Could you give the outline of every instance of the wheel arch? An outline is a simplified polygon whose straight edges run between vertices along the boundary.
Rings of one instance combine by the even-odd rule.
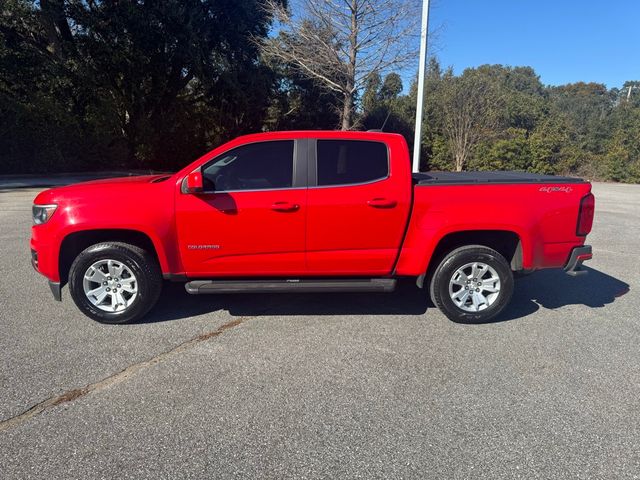
[[[433,252],[429,259],[423,274],[417,278],[417,283],[420,288],[423,287],[425,279],[431,275],[440,262],[448,253],[457,248],[468,245],[479,245],[491,248],[500,253],[507,261],[510,265],[512,271],[519,271],[523,269],[523,249],[521,236],[516,232],[511,230],[489,229],[469,230],[457,231],[448,233],[441,237],[434,248]]]
[[[66,285],[71,265],[78,254],[87,248],[98,243],[107,242],[121,242],[131,244],[143,249],[150,253],[160,265],[162,270],[165,271],[165,261],[162,250],[158,246],[147,233],[139,230],[131,229],[88,229],[73,232],[66,235],[63,239],[60,246],[58,264],[61,285]]]

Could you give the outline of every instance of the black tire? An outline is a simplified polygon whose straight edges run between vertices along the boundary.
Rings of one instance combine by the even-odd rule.
[[[160,295],[162,287],[162,274],[156,259],[148,252],[136,246],[119,242],[104,242],[89,247],[80,253],[72,263],[69,274],[69,287],[70,293],[76,305],[85,315],[98,322],[108,324],[121,324],[140,319],[154,306]],[[116,313],[108,312],[94,306],[84,293],[83,281],[85,273],[95,262],[109,259],[122,263],[135,275],[137,282],[137,294],[131,305],[121,312]]]
[[[433,302],[450,320],[460,323],[485,323],[503,311],[508,304],[513,294],[514,280],[510,265],[500,253],[490,248],[479,245],[470,245],[455,249],[445,256],[435,270],[430,283],[430,295]],[[500,290],[492,304],[477,312],[468,312],[459,307],[451,298],[449,291],[449,284],[456,271],[466,265],[474,262],[481,262],[493,268],[500,279]]]

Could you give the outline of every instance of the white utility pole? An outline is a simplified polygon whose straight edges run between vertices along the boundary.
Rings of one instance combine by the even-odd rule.
[[[420,42],[419,70],[418,74],[417,103],[415,125],[414,147],[413,156],[413,172],[419,172],[420,162],[421,136],[424,98],[424,82],[426,63],[427,40],[428,28],[429,0],[423,0],[422,18]]]
[[[632,90],[640,88],[639,86],[635,85],[629,85],[628,89],[627,98],[626,97],[627,102],[629,102],[631,97]]]

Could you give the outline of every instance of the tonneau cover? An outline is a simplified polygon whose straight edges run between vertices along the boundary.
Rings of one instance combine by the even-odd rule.
[[[414,184],[422,186],[437,185],[491,184],[543,183],[550,183],[554,184],[565,183],[581,183],[585,181],[581,178],[539,174],[516,171],[470,171],[468,172],[435,172],[413,173],[413,178]]]

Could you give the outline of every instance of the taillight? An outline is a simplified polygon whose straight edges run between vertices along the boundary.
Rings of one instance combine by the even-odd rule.
[[[590,193],[585,196],[581,200],[576,233],[579,236],[585,236],[590,233],[592,227],[594,215],[595,199],[593,194]]]

